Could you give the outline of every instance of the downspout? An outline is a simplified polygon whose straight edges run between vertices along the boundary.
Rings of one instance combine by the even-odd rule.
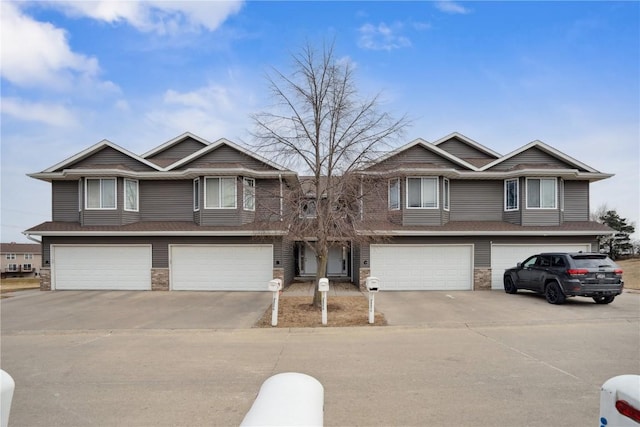
[[[283,221],[283,188],[282,175],[280,174],[278,174],[279,181],[280,187],[280,221]]]
[[[42,242],[34,238],[29,234],[25,232],[22,232],[23,235],[28,239],[39,244],[42,244]]]

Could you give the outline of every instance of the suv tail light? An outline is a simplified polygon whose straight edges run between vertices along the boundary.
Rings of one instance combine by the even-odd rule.
[[[636,422],[640,423],[640,410],[634,407],[625,400],[619,400],[615,402],[615,406],[619,413],[627,417]]]
[[[624,275],[623,274],[623,270],[621,269],[616,269],[615,271],[614,269],[614,274],[620,276]]]
[[[585,269],[568,269],[566,273],[572,276],[581,275],[587,275],[589,272],[589,270]]]

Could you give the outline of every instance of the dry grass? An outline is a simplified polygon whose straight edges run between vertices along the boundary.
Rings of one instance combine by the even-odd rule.
[[[40,282],[38,278],[7,278],[0,281],[0,292],[1,298],[5,298],[10,297],[10,293],[24,290],[35,289],[39,289]]]
[[[312,296],[283,296],[279,299],[278,310],[278,328],[336,327],[359,326],[378,326],[386,325],[386,321],[382,313],[375,312],[375,323],[371,325],[368,322],[368,298],[364,296],[331,296],[327,302],[327,325],[322,325],[322,319],[321,310],[311,306]],[[271,304],[262,317],[254,326],[258,328],[271,328]]]
[[[616,262],[623,270],[623,277],[625,288],[629,289],[640,290],[640,258],[632,258],[625,260],[617,260]]]

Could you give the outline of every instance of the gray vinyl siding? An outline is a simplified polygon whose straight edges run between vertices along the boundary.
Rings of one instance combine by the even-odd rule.
[[[141,180],[139,183],[140,205],[140,217],[142,221],[193,221],[193,180],[151,180],[145,181]]]
[[[437,145],[437,147],[459,158],[464,159],[495,159],[495,157],[488,154],[475,148],[460,140],[454,137],[448,140]]]
[[[52,221],[71,222],[79,222],[80,218],[79,209],[79,181],[52,181]]]
[[[359,287],[360,279],[360,274],[359,276],[361,265],[361,260],[360,262],[361,254],[361,244],[354,243],[352,246],[351,256],[352,254],[351,273],[352,283]],[[365,267],[369,267],[368,265]]]
[[[280,204],[280,181],[277,179],[266,179],[260,180],[256,179],[256,206],[255,217],[261,221],[278,221],[281,219]]]
[[[489,169],[491,171],[496,171],[509,170],[521,164],[528,165],[544,165],[545,167],[552,168],[557,167],[564,168],[575,169],[576,165],[571,165],[535,147],[533,147],[508,159]]]
[[[521,213],[520,209],[515,211],[504,211],[502,215],[502,220],[513,224],[520,225],[521,225]]]
[[[259,170],[270,169],[275,169],[270,166],[246,154],[232,148],[226,145],[223,145],[211,151],[184,165],[177,169],[200,168],[209,167],[213,164],[226,163],[239,164],[246,168]]]
[[[458,180],[450,180],[451,206],[450,221],[500,221],[502,218],[504,194],[504,184],[502,180],[498,181],[480,181]]]
[[[589,221],[589,181],[564,181],[564,221]]]
[[[295,242],[289,239],[283,239],[282,244],[282,257],[280,266],[276,265],[276,267],[282,267],[284,271],[284,286],[290,283],[294,280],[295,274],[294,246]]]
[[[100,166],[105,167],[122,165],[129,169],[136,171],[145,171],[154,170],[153,168],[142,163],[110,147],[104,147],[104,148],[88,157],[80,160],[71,165],[65,166],[65,169],[74,168],[90,168],[94,166]]]
[[[371,167],[370,170],[380,170],[403,166],[401,164],[409,163],[413,164],[418,163],[425,163],[425,166],[437,166],[449,168],[460,168],[458,165],[423,147],[418,145],[416,145],[389,158]]]
[[[158,159],[164,160],[167,159],[173,159],[178,160],[186,157],[206,147],[206,145],[192,138],[188,138],[152,156],[148,157],[149,160]]]
[[[153,236],[133,236],[129,237],[107,236],[100,236],[82,237],[78,236],[50,237],[44,236],[42,242],[43,254],[43,266],[50,267],[51,244],[104,245],[117,245],[148,244],[152,244],[152,268],[169,268],[169,244],[176,244],[210,245],[215,244],[270,244],[274,245],[274,266],[276,260],[282,259],[282,249],[281,238],[267,239],[255,239],[251,237],[219,237],[193,236],[175,237]]]
[[[122,215],[122,223],[123,225],[138,222],[140,221],[141,215],[139,211],[137,212],[123,210]]]
[[[403,225],[442,225],[442,212],[441,208],[435,209],[408,209],[405,207],[403,211]]]
[[[530,209],[525,209],[522,213],[522,226],[549,226],[560,225],[560,209],[538,209],[534,210]]]
[[[123,225],[123,213],[124,197],[123,193],[124,189],[123,178],[116,178],[116,209],[86,209],[83,204],[80,214],[80,219],[81,225],[89,226],[106,225]]]
[[[200,225],[207,226],[233,226],[240,225],[241,216],[240,216],[237,208],[235,209],[201,209],[200,214]]]

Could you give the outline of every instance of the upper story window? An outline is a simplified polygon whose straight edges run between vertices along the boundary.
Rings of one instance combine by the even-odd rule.
[[[207,177],[205,180],[205,209],[233,209],[237,208],[236,177],[228,178],[219,178]]]
[[[443,209],[447,211],[451,210],[450,209],[450,183],[449,179],[445,178],[443,180]]]
[[[93,178],[86,178],[86,209],[116,209],[116,178],[101,178],[97,179]]]
[[[16,254],[14,253],[7,253],[6,255],[6,259],[8,260],[12,260],[16,259]]]
[[[316,218],[317,214],[317,205],[315,199],[308,199],[301,201],[300,210],[300,218]]]
[[[24,259],[26,260],[30,260],[33,259],[33,254],[29,253],[25,253],[24,255]]]
[[[555,209],[557,205],[557,182],[556,178],[527,178],[526,182],[527,204],[527,209]]]
[[[243,178],[243,210],[255,211],[255,179],[251,178]]]
[[[133,211],[137,212],[139,209],[139,184],[137,180],[125,179],[124,182],[124,196],[125,202],[124,209],[127,211]]]
[[[438,208],[438,177],[423,177],[421,178],[407,178],[407,208],[416,208],[433,209]]]
[[[197,178],[193,180],[193,210],[197,212],[200,208],[200,180],[201,179]]]
[[[519,210],[519,181],[516,177],[516,179],[509,179],[504,181],[504,210],[507,211]]]
[[[389,210],[400,210],[400,178],[390,179],[388,186],[388,206]]]

